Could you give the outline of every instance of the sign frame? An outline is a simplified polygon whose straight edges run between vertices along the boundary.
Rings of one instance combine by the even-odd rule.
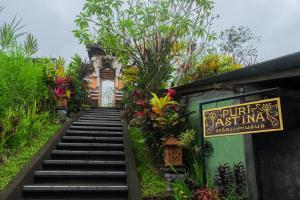
[[[284,130],[283,119],[282,114],[280,97],[275,97],[277,98],[273,98],[260,100],[249,102],[227,106],[202,110],[202,124],[203,136],[204,138],[221,137],[228,136],[241,135],[257,133],[267,133],[271,132],[282,131]],[[217,110],[221,110],[227,108],[231,108],[239,106],[249,105],[254,104],[268,102],[273,100],[273,101],[277,101],[278,111],[278,115],[280,127],[275,129],[262,130],[250,131],[241,132],[235,133],[228,133],[216,135],[207,135],[205,126],[206,122],[205,112]]]

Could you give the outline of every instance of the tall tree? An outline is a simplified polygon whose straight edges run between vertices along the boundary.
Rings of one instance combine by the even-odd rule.
[[[245,65],[246,66],[257,63],[258,52],[257,47],[254,45],[259,41],[259,37],[255,35],[249,27],[242,26],[236,27],[234,26],[230,28],[225,30],[220,33],[219,38],[217,45],[216,45],[219,51],[219,53],[227,55],[232,55],[235,59],[237,63],[240,63]]]
[[[170,77],[174,69],[174,65],[182,63],[200,54],[204,51],[206,43],[215,37],[210,28],[215,17],[211,15],[211,11],[213,4],[211,0],[153,0],[149,1],[139,0],[86,0],[83,9],[77,17],[75,21],[77,28],[74,32],[75,37],[79,38],[80,42],[87,44],[92,43],[99,43],[106,52],[117,56],[119,61],[125,66],[134,63],[139,69],[139,83],[141,87],[149,91],[158,91]]]

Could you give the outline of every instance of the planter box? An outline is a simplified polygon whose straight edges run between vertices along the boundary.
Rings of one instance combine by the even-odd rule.
[[[68,105],[68,98],[66,97],[60,97],[58,100],[58,106],[61,107],[67,107]]]

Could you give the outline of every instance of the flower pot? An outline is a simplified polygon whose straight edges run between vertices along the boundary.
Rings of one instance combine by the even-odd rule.
[[[164,158],[165,166],[170,166],[168,165],[177,166],[182,166],[183,164],[182,152],[182,148],[178,145],[178,139],[172,135],[170,136],[164,140],[163,144],[164,150]]]
[[[61,107],[67,107],[68,105],[68,99],[65,95],[64,97],[59,97],[58,102],[58,106]]]

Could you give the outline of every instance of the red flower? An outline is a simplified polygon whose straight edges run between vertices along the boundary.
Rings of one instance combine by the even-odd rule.
[[[66,77],[64,80],[64,82],[69,83],[73,80],[72,79],[71,77]]]
[[[55,96],[59,97],[63,96],[65,92],[62,88],[59,87],[54,89]]]
[[[167,97],[168,95],[171,99],[172,98],[175,96],[176,92],[176,90],[172,89],[168,89],[167,93]]]
[[[140,106],[144,106],[145,105],[145,101],[143,100],[138,100],[137,99],[136,104]]]
[[[55,79],[55,84],[58,85],[62,85],[60,84],[64,83],[64,79],[60,77],[57,77],[56,81]]]
[[[135,112],[135,115],[138,117],[143,117],[144,115],[144,113],[140,111],[136,111],[138,112]]]

